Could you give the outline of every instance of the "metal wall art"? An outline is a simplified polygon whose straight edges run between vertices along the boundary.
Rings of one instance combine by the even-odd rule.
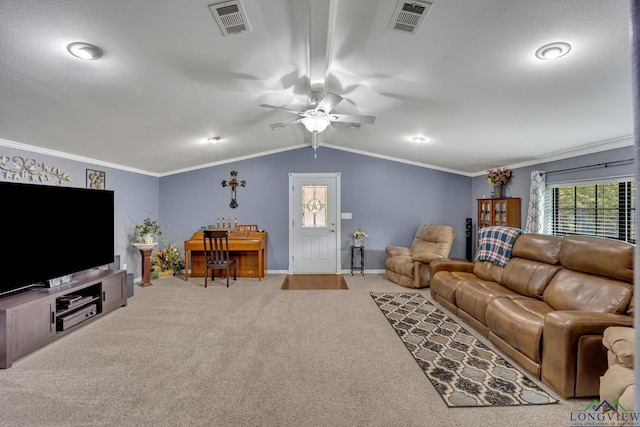
[[[86,187],[92,189],[97,189],[104,190],[106,187],[106,173],[103,171],[99,171],[90,169],[86,169]]]
[[[236,186],[246,187],[246,180],[238,181],[237,178],[237,171],[231,171],[231,177],[232,177],[231,181],[223,180],[222,183],[222,187],[231,187],[232,192],[231,193],[231,202],[229,206],[232,208],[237,208],[238,206],[236,199]]]
[[[4,177],[9,180],[18,181],[29,178],[31,182],[46,182],[53,178],[58,178],[58,185],[62,185],[72,180],[70,175],[58,168],[49,166],[43,162],[39,164],[35,159],[26,159],[19,156],[15,156],[11,159],[6,156],[0,156],[0,171],[4,171]],[[13,160],[13,166],[7,164],[8,160]]]

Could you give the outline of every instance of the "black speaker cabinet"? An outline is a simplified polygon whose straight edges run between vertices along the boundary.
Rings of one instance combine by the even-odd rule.
[[[472,218],[466,218],[465,232],[466,246],[466,257],[467,261],[472,261],[473,254],[472,253],[473,238],[472,231]]]

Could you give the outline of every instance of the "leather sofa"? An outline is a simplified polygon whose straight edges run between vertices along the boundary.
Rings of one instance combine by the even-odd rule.
[[[421,225],[416,232],[410,248],[398,246],[387,246],[385,250],[387,257],[385,261],[385,271],[388,279],[402,286],[413,288],[422,288],[428,286],[430,274],[429,264],[433,259],[448,258],[455,236],[455,231],[452,227],[443,225]]]
[[[531,233],[518,235],[512,247],[511,257],[505,267],[486,261],[469,262],[450,260],[434,260],[430,265],[432,298],[490,340],[496,347],[529,372],[556,391],[562,398],[598,396],[600,377],[607,369],[607,355],[602,343],[603,331],[610,326],[633,326],[633,271],[634,245],[619,241],[595,237],[579,236],[558,237]]]

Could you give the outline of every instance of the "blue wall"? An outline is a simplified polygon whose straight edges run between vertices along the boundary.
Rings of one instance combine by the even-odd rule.
[[[73,177],[68,186],[85,187],[85,172],[87,168],[106,171],[106,188],[115,191],[115,234],[114,251],[138,279],[141,267],[140,255],[129,247],[134,226],[147,217],[161,220],[167,240],[182,249],[183,242],[202,226],[214,224],[217,217],[237,217],[240,223],[257,224],[268,232],[268,270],[285,272],[288,268],[288,173],[341,172],[342,212],[352,212],[353,220],[342,220],[342,269],[348,269],[351,257],[346,253],[351,243],[350,234],[359,227],[370,235],[365,242],[367,249],[366,269],[381,271],[384,267],[384,248],[389,245],[409,246],[418,226],[427,223],[451,225],[458,232],[450,256],[463,259],[465,253],[464,232],[465,218],[471,217],[476,224],[477,210],[476,199],[490,194],[491,188],[483,175],[474,178],[323,147],[318,149],[318,158],[314,160],[312,149],[304,148],[161,177],[93,164],[79,160],[0,146],[0,156],[31,158],[59,168]],[[633,158],[633,146],[515,169],[513,177],[507,187],[507,195],[522,198],[522,228],[525,224],[528,201],[530,171],[535,170],[549,171]],[[575,172],[549,175],[548,182],[556,182],[633,174],[633,163],[622,166],[581,170]],[[237,189],[238,209],[229,208],[231,189],[221,187],[222,180],[229,180],[232,169],[238,171],[238,179],[247,181],[247,187]],[[0,180],[7,180],[1,170]]]
[[[384,268],[385,247],[389,245],[409,246],[419,225],[427,223],[452,225],[457,233],[451,256],[464,257],[464,225],[471,208],[470,193],[471,178],[463,176],[322,147],[318,151],[318,158],[314,159],[312,150],[305,148],[163,177],[160,180],[160,203],[161,221],[169,225],[166,234],[168,240],[179,245],[200,227],[215,223],[218,217],[237,217],[240,224],[256,224],[268,232],[268,270],[285,272],[288,268],[289,236],[288,232],[289,204],[288,173],[341,172],[341,198],[342,212],[352,212],[352,220],[342,220],[342,269],[350,267],[350,256],[347,252],[351,243],[351,233],[359,227],[370,235],[366,240],[366,268],[380,270]],[[232,169],[238,171],[238,180],[247,180],[247,187],[237,189],[238,209],[229,208],[231,189],[221,187],[222,180],[229,180]]]

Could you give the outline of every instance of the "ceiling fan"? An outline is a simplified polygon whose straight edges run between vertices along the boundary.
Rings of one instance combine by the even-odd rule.
[[[330,113],[343,99],[342,97],[328,91],[323,98],[315,102],[315,106],[311,106],[304,111],[300,111],[284,107],[275,106],[261,103],[261,107],[284,110],[302,116],[298,119],[283,123],[275,123],[270,125],[273,130],[296,124],[301,122],[308,131],[312,133],[312,146],[316,151],[317,147],[317,134],[322,132],[333,122],[340,122],[352,124],[356,128],[363,124],[373,124],[375,121],[375,116],[336,114]]]

